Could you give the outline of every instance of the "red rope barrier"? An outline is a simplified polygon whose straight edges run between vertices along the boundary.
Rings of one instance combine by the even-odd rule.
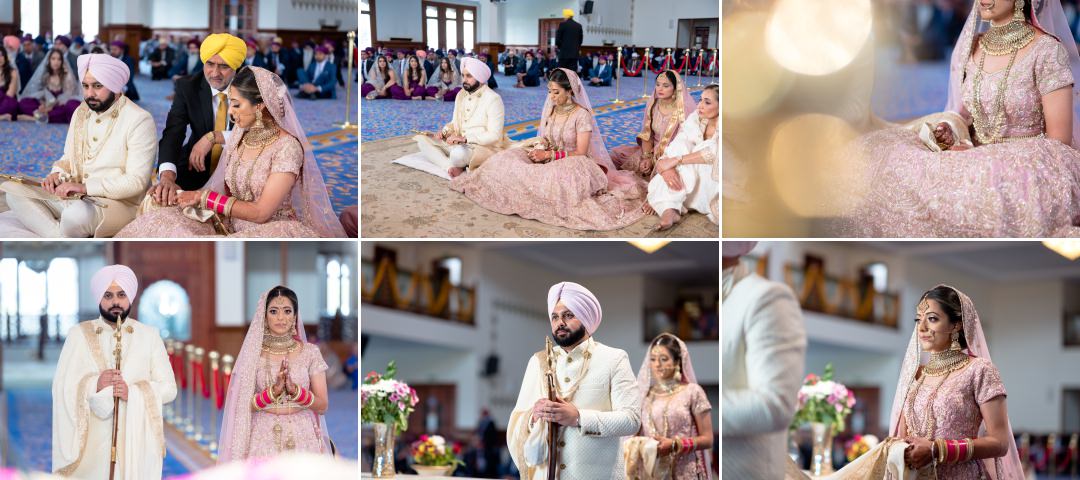
[[[638,64],[637,68],[632,71],[626,68],[626,58],[622,58],[622,64],[620,65],[624,72],[625,76],[636,76],[640,72],[643,67],[645,63],[645,58],[640,59],[643,60]]]
[[[224,402],[224,398],[223,379],[219,369],[213,369],[212,380],[217,391],[216,407],[219,411],[223,408]]]

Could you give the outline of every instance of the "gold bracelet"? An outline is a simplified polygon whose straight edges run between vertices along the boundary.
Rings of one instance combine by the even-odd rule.
[[[974,452],[974,448],[973,439],[969,438],[964,439],[967,445],[967,454],[964,462],[971,461],[973,458]]]
[[[203,208],[209,208],[207,205],[208,196],[211,190],[207,189],[203,189],[201,194],[200,197],[200,202],[198,206],[198,207]]]
[[[235,197],[229,197],[224,207],[224,211],[223,215],[227,217],[231,217],[231,212],[234,205],[237,201]]]
[[[208,138],[212,145],[216,144],[216,136],[214,135],[215,131],[209,131],[205,136],[204,134],[204,138]]]

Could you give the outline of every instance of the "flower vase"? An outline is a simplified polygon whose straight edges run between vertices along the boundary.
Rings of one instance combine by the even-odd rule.
[[[393,424],[379,423],[373,423],[374,436],[375,442],[375,454],[372,465],[372,474],[373,478],[394,478],[396,474],[394,466],[395,427]]]
[[[813,444],[811,463],[811,470],[812,475],[817,476],[827,475],[834,472],[832,458],[833,435],[832,426],[833,425],[819,422],[810,422]]]
[[[413,469],[417,471],[418,474],[428,476],[445,476],[449,477],[454,469],[454,465],[438,466],[413,465]]]

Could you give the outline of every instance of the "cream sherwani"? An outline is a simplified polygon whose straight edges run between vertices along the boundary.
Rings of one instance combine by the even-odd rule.
[[[450,145],[443,141],[438,141],[424,135],[414,136],[421,153],[429,160],[447,171],[452,167],[475,169],[480,167],[494,153],[507,147],[509,140],[503,132],[505,118],[503,102],[500,95],[492,90],[484,83],[475,92],[470,93],[463,89],[456,95],[452,120],[443,127],[443,132],[460,135],[466,138],[467,143],[463,145]]]
[[[648,202],[657,213],[661,214],[668,209],[674,209],[681,214],[691,209],[706,214],[712,222],[718,223],[718,217],[714,212],[711,205],[719,195],[719,184],[714,175],[715,165],[719,148],[719,137],[718,132],[711,138],[705,140],[703,126],[699,121],[699,113],[695,111],[683,122],[678,133],[665,150],[664,157],[682,156],[699,152],[708,163],[681,165],[674,167],[683,181],[683,188],[677,191],[670,189],[660,174],[653,177],[648,186]]]
[[[60,173],[62,180],[83,183],[87,192],[100,206],[81,200],[60,200],[39,188],[8,182],[2,185],[11,208],[26,228],[43,237],[110,237],[135,218],[137,207],[148,189],[157,153],[157,134],[152,115],[122,95],[107,111],[100,113],[90,110],[84,102],[75,112],[68,130],[63,156],[54,165],[50,173]]]
[[[785,285],[767,280],[750,272],[744,264],[723,270],[722,301],[722,356],[722,393],[723,471],[725,477],[770,480],[782,480],[787,462],[786,433],[796,409],[797,393],[802,381],[807,343],[801,309],[791,289]]]
[[[555,347],[558,389],[565,394],[577,387],[568,400],[580,411],[579,427],[559,427],[558,478],[563,480],[578,479],[622,478],[620,437],[635,435],[640,428],[640,394],[625,351],[605,346],[590,337],[568,353],[560,347]],[[547,421],[531,421],[531,411],[536,401],[548,397],[541,359],[545,351],[533,355],[528,364],[517,402],[508,424],[507,441],[512,458],[524,479],[545,479],[547,470]],[[586,362],[588,365],[582,377],[582,368]],[[591,358],[585,359],[586,350]]]
[[[61,353],[52,386],[53,408],[52,435],[52,470],[60,475],[91,480],[107,479],[109,471],[113,408],[112,386],[96,392],[97,379],[102,371],[115,367],[114,350],[114,329],[100,318],[82,322],[70,329]],[[177,392],[173,374],[162,340],[157,329],[130,319],[124,323],[121,342],[122,349],[121,374],[128,387],[128,400],[119,403],[117,480],[152,480],[161,478],[165,447],[163,433],[162,405],[173,401]]]

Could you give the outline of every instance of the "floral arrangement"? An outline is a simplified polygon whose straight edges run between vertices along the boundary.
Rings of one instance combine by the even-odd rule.
[[[855,435],[852,439],[848,441],[845,447],[846,458],[849,462],[853,462],[862,455],[873,449],[879,442],[878,438],[873,435]]]
[[[826,365],[824,376],[819,377],[812,373],[808,374],[798,393],[798,401],[797,410],[790,427],[793,431],[805,423],[823,423],[831,426],[834,432],[843,432],[845,419],[851,413],[856,401],[854,394],[843,385],[832,380],[833,376],[833,368],[831,363]]]
[[[442,436],[436,435],[421,435],[418,441],[412,443],[412,458],[416,464],[426,466],[460,466],[465,464],[455,456],[460,453],[462,448],[460,444],[455,442],[448,448],[445,440]]]
[[[403,382],[392,379],[396,373],[395,361],[390,361],[386,373],[381,375],[373,371],[366,375],[361,388],[361,421],[365,423],[383,423],[394,425],[397,432],[403,432],[407,429],[408,417],[413,411],[419,400],[415,390]]]

